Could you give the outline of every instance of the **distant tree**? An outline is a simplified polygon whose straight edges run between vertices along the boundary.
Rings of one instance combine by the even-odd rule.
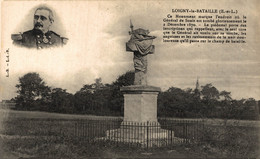
[[[89,84],[87,84],[83,85],[83,87],[77,92],[80,93],[87,93],[87,92],[92,94],[96,91],[103,88],[105,86],[102,82],[102,79],[101,78],[97,78],[96,80],[95,78],[95,83]]]
[[[94,103],[94,94],[93,96],[94,91],[92,87],[92,85],[86,84],[78,91],[74,94],[74,102],[75,110],[77,113],[81,113],[81,114],[94,112],[94,107],[93,109]]]
[[[258,115],[254,108],[255,108],[255,99],[251,98],[247,99],[235,100],[230,101],[230,104],[225,102],[226,101],[220,101],[225,104],[222,105],[222,113],[220,117],[220,118],[233,119],[253,119],[253,120],[258,118]]]
[[[88,114],[103,115],[107,115],[108,107],[109,103],[108,99],[110,98],[111,93],[109,93],[110,89],[110,85],[101,83],[103,82],[101,78],[97,78],[96,80],[95,78],[95,83],[89,84],[84,85],[79,91],[75,93],[74,97],[75,101],[75,107],[78,113]]]
[[[73,113],[74,111],[74,99],[73,95],[65,91],[67,90],[59,88],[53,88],[51,92],[51,101],[50,106],[48,111],[50,111],[62,113]]]
[[[109,101],[109,107],[113,112],[117,112],[121,114],[119,115],[123,115],[124,103],[123,93],[120,90],[121,87],[125,86],[129,86],[134,84],[134,75],[135,77],[134,71],[128,71],[124,74],[119,76],[116,80],[116,81],[111,84],[111,95]]]
[[[179,88],[174,87],[170,87],[169,89],[164,92],[161,92],[158,97],[158,115],[160,116],[179,117],[187,117],[187,114],[191,114],[194,111],[196,111],[196,105],[194,105],[195,98],[193,93],[192,89],[188,88],[190,89],[183,90]]]
[[[96,80],[95,78],[95,83],[92,85],[95,86],[96,91],[98,89],[100,89],[105,86],[103,85],[102,81],[102,78],[97,78]]]
[[[43,106],[43,107],[47,106],[50,101],[50,87],[46,86],[45,82],[43,80],[39,75],[39,74],[34,72],[32,73],[28,73],[24,75],[25,76],[19,78],[19,84],[16,85],[17,89],[18,96],[15,99],[17,109],[30,110],[40,109],[39,107]]]
[[[258,119],[259,112],[255,111],[258,109],[256,109],[257,103],[255,99],[253,98],[250,98],[246,99],[243,103],[243,108],[242,112],[243,112],[241,116],[241,119]]]
[[[112,86],[116,86],[119,87],[133,85],[134,83],[134,71],[128,71],[124,74],[119,76],[116,81],[112,83]]]
[[[129,71],[124,74],[119,76],[112,84],[103,84],[101,78],[97,78],[94,83],[84,85],[79,91],[75,93],[74,98],[75,104],[74,104],[76,109],[78,113],[83,113],[99,115],[123,115],[123,105],[124,101],[122,91],[121,93],[120,88],[124,86],[133,85],[134,83],[134,71]]]
[[[249,99],[245,100],[245,104],[249,106],[254,106],[256,104],[256,100],[253,98],[247,98]]]
[[[217,110],[219,106],[219,102],[218,102],[220,94],[216,87],[214,87],[211,83],[209,84],[204,85],[206,86],[202,86],[201,92],[202,98],[202,100],[201,100],[203,104],[200,110],[200,114],[203,114],[203,117],[217,117],[218,115],[218,114]]]
[[[202,86],[202,90],[201,91],[203,98],[203,99],[208,100],[218,100],[219,98],[219,91],[211,84],[207,84],[204,86]]]
[[[219,95],[219,96],[224,98],[225,101],[231,101],[232,100],[231,96],[231,92],[228,92],[224,90],[225,91],[221,91]]]

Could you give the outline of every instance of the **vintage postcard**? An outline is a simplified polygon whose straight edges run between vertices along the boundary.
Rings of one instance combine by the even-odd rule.
[[[37,158],[79,158],[102,157],[114,158],[143,157],[183,158],[202,157],[216,158],[242,157],[259,158],[260,98],[260,31],[259,12],[260,0],[230,0],[208,1],[204,0],[140,1],[101,1],[95,0],[87,1],[51,1],[27,1],[1,0],[0,105],[0,159]]]

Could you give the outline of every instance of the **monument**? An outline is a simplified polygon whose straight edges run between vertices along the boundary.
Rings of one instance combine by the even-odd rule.
[[[143,146],[147,147],[145,146],[156,144],[160,147],[158,140],[167,140],[174,137],[173,131],[161,129],[160,125],[157,120],[157,99],[158,93],[162,90],[158,87],[151,86],[147,84],[147,67],[148,65],[147,56],[154,53],[155,47],[152,43],[156,36],[149,36],[149,31],[141,28],[135,30],[130,20],[130,25],[131,31],[128,33],[131,35],[130,39],[126,44],[126,51],[133,53],[133,58],[135,73],[134,85],[122,87],[120,90],[124,95],[124,118],[120,128],[112,130],[107,131],[107,138],[111,140],[123,142],[134,142],[139,143]]]
[[[157,122],[157,96],[161,89],[157,87],[147,85],[147,64],[148,66],[147,58],[148,54],[153,54],[155,49],[154,45],[152,45],[153,40],[157,37],[148,35],[150,31],[141,28],[134,30],[130,20],[130,25],[131,31],[128,33],[131,35],[130,39],[126,44],[126,51],[133,52],[133,59],[135,71],[134,85],[130,86],[123,87],[120,89],[124,94],[124,121],[147,122],[147,121],[152,122]]]

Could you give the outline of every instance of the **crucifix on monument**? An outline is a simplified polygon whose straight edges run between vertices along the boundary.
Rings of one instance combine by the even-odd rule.
[[[157,96],[160,91],[160,87],[149,86],[147,83],[147,66],[148,64],[147,59],[147,55],[154,53],[155,47],[152,43],[156,37],[148,35],[150,31],[140,28],[135,30],[132,23],[130,20],[130,25],[131,31],[128,33],[131,35],[130,40],[126,44],[126,51],[133,52],[133,59],[135,71],[135,76],[134,85],[123,87],[120,89],[124,94],[124,121],[147,122],[147,121],[152,122],[157,122]]]

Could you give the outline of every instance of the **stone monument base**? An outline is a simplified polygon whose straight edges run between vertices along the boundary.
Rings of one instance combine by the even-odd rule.
[[[151,147],[155,146],[160,147],[169,143],[174,137],[174,131],[162,129],[160,125],[157,120],[157,96],[160,91],[159,87],[150,86],[146,85],[133,85],[131,86],[127,86],[120,89],[124,95],[124,119],[119,129],[107,130],[105,139],[112,141],[126,143],[130,143],[139,144],[143,147]]]
[[[150,86],[146,85],[133,85],[131,86],[126,86],[121,88],[120,91],[123,92],[124,96],[124,121],[140,122],[148,122],[146,121],[153,122],[157,122],[157,96],[160,91],[159,87]]]
[[[137,123],[129,122],[132,124],[125,124],[128,122],[123,122],[123,123],[119,129],[107,130],[105,139],[108,140],[121,143],[125,143],[140,144],[141,147],[155,147],[153,146],[159,147],[167,145],[170,143],[174,143],[171,141],[174,140],[174,131],[162,129],[158,123],[153,123],[149,124],[145,123]]]

